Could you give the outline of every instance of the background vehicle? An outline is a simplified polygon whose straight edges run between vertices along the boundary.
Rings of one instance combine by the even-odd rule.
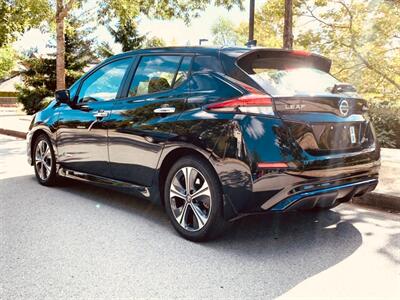
[[[329,74],[330,60],[307,52],[276,49],[220,48],[185,47],[133,51],[112,57],[86,74],[67,91],[58,91],[54,102],[34,117],[28,136],[28,161],[34,165],[39,183],[46,185],[54,184],[56,174],[110,185],[163,204],[176,230],[186,238],[198,241],[213,237],[223,229],[227,221],[252,213],[311,208],[330,208],[376,188],[380,155],[372,126],[368,120],[366,102],[358,96],[350,85],[341,83]]]

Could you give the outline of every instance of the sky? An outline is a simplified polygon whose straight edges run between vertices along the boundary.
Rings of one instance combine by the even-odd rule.
[[[205,11],[201,12],[199,17],[193,20],[188,26],[181,20],[177,19],[171,20],[152,20],[145,17],[138,17],[139,24],[138,28],[140,33],[149,37],[155,36],[163,39],[167,45],[198,45],[200,39],[209,39],[208,45],[212,44],[212,35],[211,30],[212,26],[219,18],[224,17],[230,19],[236,26],[243,22],[247,22],[249,17],[249,0],[243,1],[244,10],[241,11],[237,6],[230,10],[220,7],[216,7],[212,5],[208,6]],[[52,38],[50,33],[43,33],[38,29],[32,29],[28,31],[14,44],[14,48],[18,51],[28,50],[31,48],[37,48],[39,53],[47,53],[55,51],[47,47],[48,41]],[[120,46],[115,44],[113,38],[108,31],[106,27],[96,25],[97,29],[93,33],[95,39],[99,42],[105,41],[112,45],[114,52],[120,52]],[[267,0],[256,0],[256,8],[264,4]],[[85,9],[92,7],[96,1],[88,1]]]

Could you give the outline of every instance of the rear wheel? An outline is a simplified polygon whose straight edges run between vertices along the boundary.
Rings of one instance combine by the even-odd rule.
[[[33,151],[33,161],[35,172],[36,177],[40,184],[47,186],[50,186],[54,184],[56,179],[55,160],[54,150],[53,149],[49,138],[45,134],[41,134],[35,141]]]
[[[219,184],[219,180],[209,164],[204,160],[196,156],[186,156],[177,161],[170,170],[165,183],[164,200],[167,213],[175,229],[185,238],[194,241],[203,241],[211,239],[215,237],[222,232],[225,226],[222,211],[222,193]]]

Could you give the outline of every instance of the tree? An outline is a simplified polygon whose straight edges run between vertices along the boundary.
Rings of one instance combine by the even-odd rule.
[[[165,47],[166,45],[165,41],[161,38],[157,37],[152,36],[154,37],[146,38],[145,43],[145,47],[148,48]]]
[[[312,3],[304,1],[302,15],[311,22],[308,30],[299,33],[296,43],[300,46],[333,58],[332,73],[343,81],[347,81],[356,85],[359,92],[363,93],[366,98],[375,99],[395,100],[400,98],[400,47],[399,43],[400,21],[400,3],[396,1],[370,1],[357,0],[347,1],[343,0],[331,2],[320,0]]]
[[[125,23],[118,23],[117,29],[113,29],[110,25],[108,28],[110,32],[113,36],[116,43],[120,43],[122,46],[122,51],[124,52],[128,51],[142,48],[142,46],[145,40],[145,36],[140,35],[137,30],[137,26],[134,21],[130,20]]]
[[[236,32],[235,31],[235,27],[233,23],[233,22],[226,18],[221,18],[215,23],[214,23],[211,29],[213,36],[213,43],[216,45],[236,45],[238,41],[238,36]]]
[[[65,89],[65,33],[64,20],[68,15],[69,12],[73,7],[75,0],[70,0],[66,3],[64,3],[64,0],[56,0],[56,14],[55,12],[56,30],[57,51],[56,54],[56,66],[57,82],[56,87],[58,90]]]
[[[19,93],[18,97],[18,101],[22,103],[26,112],[32,114],[41,109],[46,103],[42,100],[53,95],[57,85],[56,74],[56,58],[53,54],[52,56],[35,57],[26,58],[22,63],[28,68],[23,77],[24,85],[17,87]],[[89,31],[80,29],[82,24],[77,19],[69,19],[66,25],[65,48],[66,84],[69,86],[79,78],[83,73],[83,69],[93,60],[94,56],[92,49],[93,40],[87,39]]]
[[[16,56],[15,52],[12,48],[11,46],[5,46],[0,48],[0,79],[4,78],[10,74],[12,70],[15,65]]]
[[[110,45],[106,42],[103,42],[99,45],[98,46],[96,52],[98,57],[104,59],[110,57],[114,55],[113,51]]]
[[[285,10],[284,23],[283,44],[283,48],[290,49],[294,48],[293,47],[293,31],[292,33],[293,27],[293,8],[292,4],[293,4],[292,0],[285,0]]]
[[[126,25],[131,20],[141,14],[151,17],[155,17],[169,19],[174,17],[179,18],[183,18],[188,23],[192,17],[198,16],[199,11],[203,10],[211,3],[207,0],[194,0],[176,1],[155,0],[151,1],[143,0],[104,0],[102,1],[98,0],[98,20],[104,24],[113,19],[117,18],[122,25]],[[70,0],[66,3],[62,0],[57,0],[56,20],[57,42],[57,89],[61,89],[65,87],[65,83],[64,79],[65,75],[63,67],[64,62],[63,57],[65,49],[64,44],[62,39],[63,35],[63,21],[77,0]],[[215,5],[231,8],[235,5],[242,7],[242,0],[215,0]]]
[[[254,29],[254,39],[257,40],[257,46],[274,47],[279,48],[283,47],[282,38],[284,30],[284,18],[285,4],[284,0],[269,0],[255,12]],[[247,42],[248,30],[248,24],[246,22],[241,24],[236,30],[238,37],[239,44],[244,44]],[[299,4],[299,0],[294,0],[293,5],[293,14],[297,13]],[[293,20],[293,27],[295,24],[295,20]]]
[[[182,18],[188,23],[192,17],[198,16],[199,11],[204,10],[211,2],[207,0],[176,0],[172,1],[158,0],[96,0],[97,4],[98,21],[103,24],[107,23],[111,20],[118,19],[120,23],[124,25],[129,21],[141,14],[151,17],[168,19],[173,18]],[[57,80],[57,89],[61,89],[65,88],[65,60],[64,21],[68,16],[73,8],[80,5],[85,0],[37,0],[33,1],[27,0],[2,0],[6,1],[7,5],[1,5],[1,12],[6,11],[10,17],[10,23],[14,17],[18,17],[19,10],[12,10],[8,13],[13,4],[9,5],[7,3],[27,3],[32,2],[36,4],[22,5],[20,6],[26,10],[28,15],[34,15],[40,5],[44,6],[38,15],[42,16],[44,11],[44,17],[38,19],[44,20],[52,18],[56,25],[57,47],[57,62],[56,66]],[[242,7],[242,0],[215,0],[213,4],[230,8],[236,5]],[[54,7],[56,12],[51,13]]]
[[[0,27],[0,48],[10,44],[13,42],[23,33],[30,28],[39,26],[44,21],[48,20],[49,16],[50,8],[48,4],[48,0],[2,0],[0,3],[0,14],[1,18]]]

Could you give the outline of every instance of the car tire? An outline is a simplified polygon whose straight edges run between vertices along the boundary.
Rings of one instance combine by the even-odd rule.
[[[41,134],[35,139],[32,155],[34,168],[36,177],[39,183],[45,186],[51,186],[55,184],[57,176],[56,172],[55,159],[54,151],[50,140],[47,135]]]
[[[171,167],[165,181],[164,196],[164,202],[167,213],[173,226],[180,235],[189,240],[198,242],[213,239],[222,233],[226,228],[227,223],[223,217],[222,192],[217,175],[209,163],[200,157],[191,154],[180,159]],[[185,178],[189,178],[188,182]]]

